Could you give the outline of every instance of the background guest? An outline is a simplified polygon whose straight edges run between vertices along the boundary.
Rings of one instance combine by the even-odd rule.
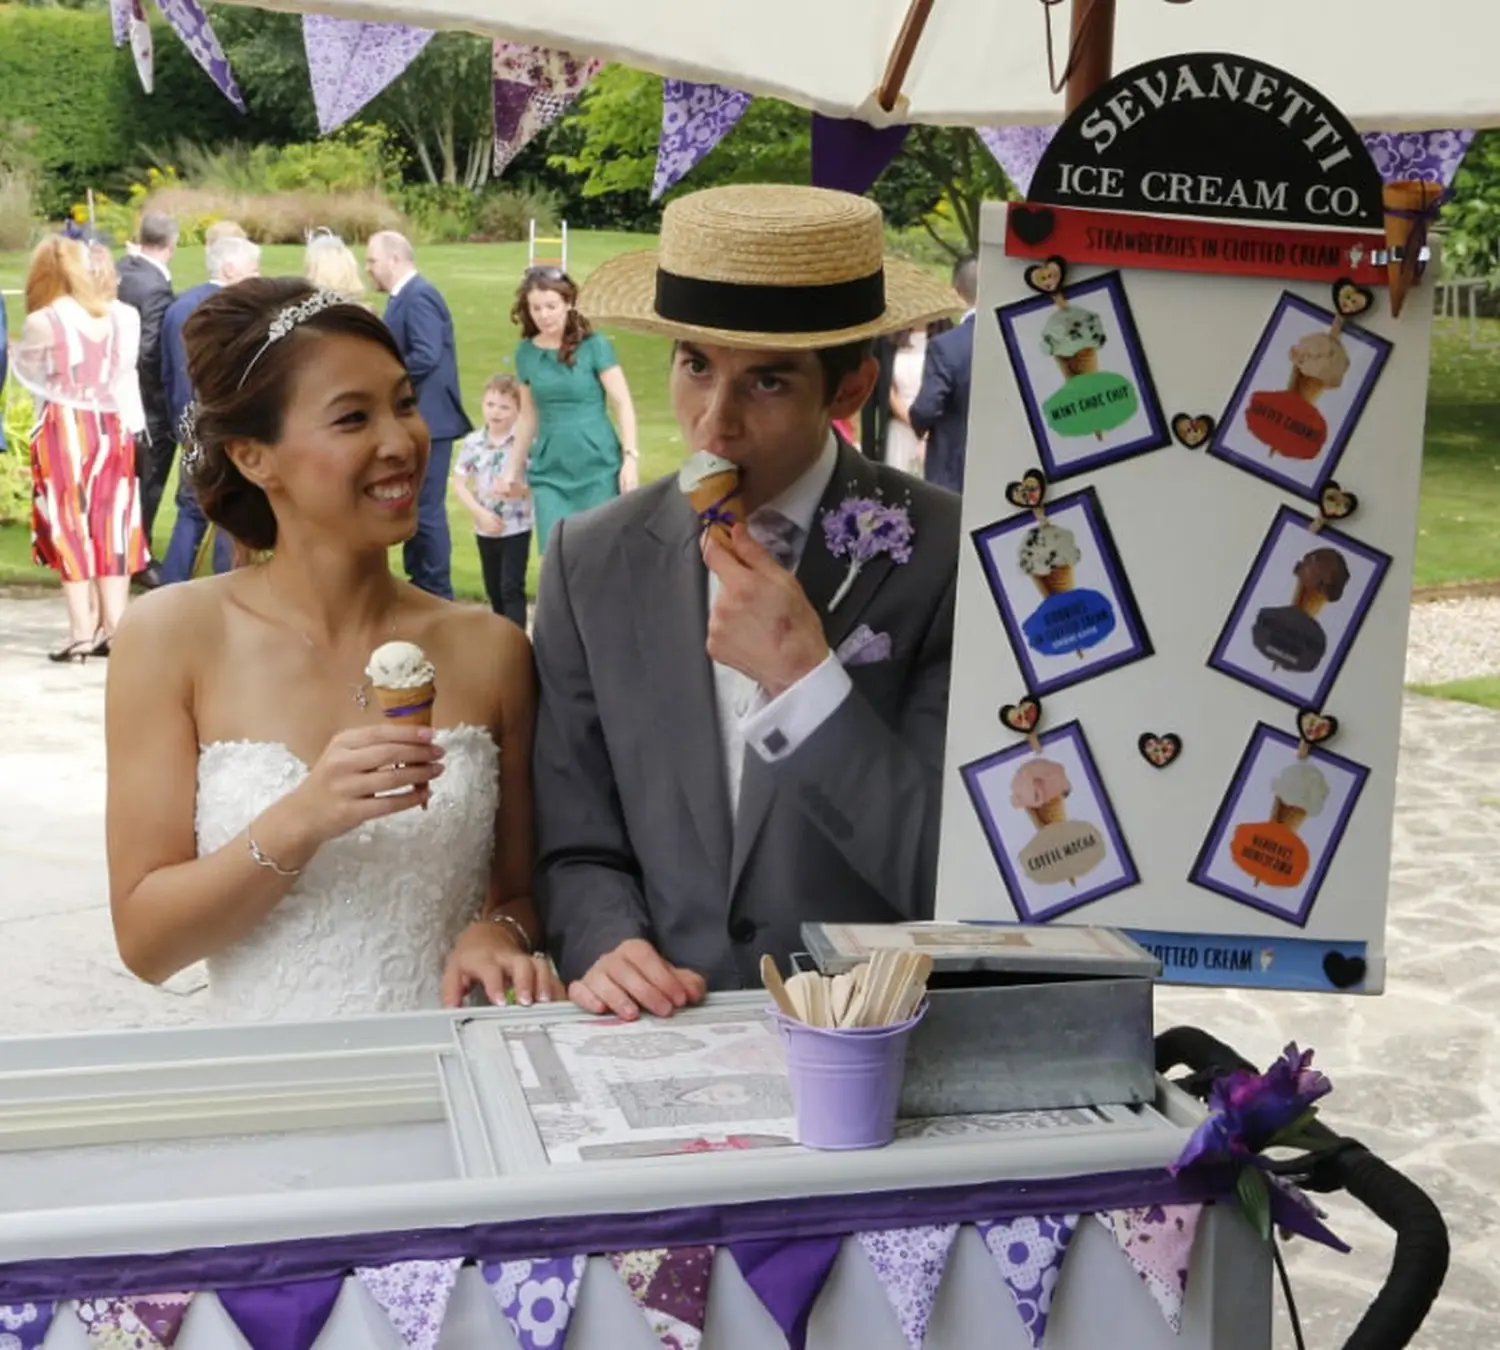
[[[473,517],[484,585],[493,610],[526,628],[526,578],[533,525],[532,506],[523,468],[516,463],[515,429],[521,408],[520,384],[512,375],[496,375],[486,384],[483,401],[484,426],[470,433],[463,441],[453,471],[454,493]],[[518,488],[506,495],[508,483]]]
[[[439,290],[417,272],[411,242],[396,232],[382,231],[372,236],[367,247],[366,268],[378,289],[390,295],[383,315],[416,387],[419,407],[431,436],[431,453],[420,493],[418,530],[403,546],[404,569],[414,585],[441,598],[452,599],[450,531],[445,507],[453,441],[473,429],[463,409],[457,368],[453,320]]]
[[[516,352],[516,372],[522,386],[522,416],[517,438],[517,462],[529,475],[538,552],[543,552],[554,523],[634,489],[639,481],[636,415],[626,379],[609,338],[593,331],[587,319],[576,309],[577,285],[557,268],[536,268],[525,274],[510,316],[524,334]],[[612,409],[620,431],[610,421]]]
[[[88,249],[79,241],[53,235],[35,249],[25,283],[27,316],[14,356],[16,375],[37,402],[37,419],[30,443],[33,483],[33,548],[36,561],[59,572],[67,611],[71,640],[48,657],[57,662],[82,662],[92,655],[108,656],[110,640],[127,604],[131,575],[144,567],[146,559],[132,441],[119,416],[122,390],[134,384],[136,355],[120,317],[126,307],[110,303],[91,273]]]
[[[91,277],[117,323],[122,356],[131,356],[129,369],[121,369],[116,382],[118,413],[123,429],[132,439],[133,447],[145,437],[146,417],[139,380],[138,354],[141,343],[142,323],[139,312],[119,299],[119,278],[115,263],[107,243],[99,239],[89,244],[89,264]],[[141,476],[137,468],[138,491]],[[144,512],[141,526],[144,533]]]
[[[926,439],[911,426],[910,408],[921,390],[929,341],[954,328],[951,320],[938,320],[924,327],[898,333],[891,340],[892,354],[890,383],[886,397],[891,417],[887,425],[884,461],[900,471],[922,477]]]
[[[365,288],[357,258],[339,236],[324,227],[313,232],[306,245],[304,261],[304,277],[315,287],[353,297],[363,296]]]
[[[147,211],[141,218],[138,243],[118,264],[119,299],[140,315],[141,337],[137,370],[145,417],[145,434],[136,441],[136,467],[141,486],[142,523],[149,547],[157,513],[171,470],[176,434],[162,381],[161,341],[162,321],[174,297],[170,268],[179,233],[175,220],[161,212]],[[152,563],[138,580],[149,586],[159,582],[159,569]]]
[[[978,261],[971,256],[958,261],[952,274],[952,284],[967,308],[958,327],[928,342],[920,390],[909,408],[908,424],[917,435],[927,437],[924,471],[928,481],[961,493],[963,483],[973,351],[974,311],[978,282]]]

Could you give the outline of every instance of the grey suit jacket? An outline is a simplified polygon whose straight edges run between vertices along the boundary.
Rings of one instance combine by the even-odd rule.
[[[533,632],[541,691],[533,767],[539,842],[538,894],[550,947],[566,980],[576,978],[626,938],[646,937],[673,963],[699,971],[714,990],[756,986],[762,952],[783,962],[799,946],[802,921],[891,922],[932,916],[960,517],[958,496],[876,464],[844,445],[820,513],[855,493],[908,502],[914,528],[912,558],[902,566],[883,556],[870,564],[832,615],[826,605],[845,574],[816,521],[797,574],[835,650],[859,624],[891,638],[891,659],[849,668],[854,688],[840,708],[792,754],[771,765],[747,748],[737,818],[731,817],[710,660],[706,654],[707,573],[698,552],[698,521],[671,477],[557,525],[545,555]]]

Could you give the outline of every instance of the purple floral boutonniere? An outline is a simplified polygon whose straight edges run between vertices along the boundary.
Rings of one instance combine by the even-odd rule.
[[[914,530],[907,507],[889,505],[877,495],[870,497],[849,496],[836,508],[823,513],[822,523],[828,550],[836,558],[847,560],[847,572],[828,604],[830,614],[842,602],[866,564],[886,554],[898,565],[910,561]]]

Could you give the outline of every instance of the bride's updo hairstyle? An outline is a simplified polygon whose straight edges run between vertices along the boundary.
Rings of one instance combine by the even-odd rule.
[[[360,303],[320,292],[301,278],[249,278],[223,287],[201,304],[184,324],[183,337],[196,398],[181,431],[185,472],[205,515],[251,551],[267,551],[277,544],[277,522],[266,494],[243,476],[226,451],[231,441],[250,440],[273,446],[279,442],[296,372],[306,362],[311,345],[322,335],[345,335],[379,345],[404,367],[399,350],[383,321]]]

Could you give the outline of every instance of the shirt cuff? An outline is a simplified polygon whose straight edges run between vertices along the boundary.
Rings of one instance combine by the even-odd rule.
[[[742,737],[766,763],[774,763],[791,755],[841,706],[853,687],[850,676],[832,651],[823,662],[775,698],[747,714],[741,722]]]

